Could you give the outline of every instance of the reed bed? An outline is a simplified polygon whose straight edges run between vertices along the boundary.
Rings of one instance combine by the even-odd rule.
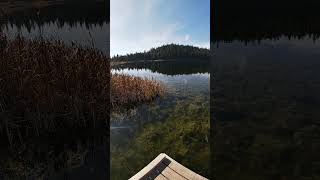
[[[109,59],[101,52],[93,48],[80,46],[75,44],[69,45],[65,45],[62,41],[54,40],[46,40],[42,38],[27,40],[19,36],[13,39],[9,39],[0,33],[0,138],[6,137],[9,143],[16,142],[24,143],[25,139],[30,136],[39,136],[60,131],[64,132],[69,130],[95,128],[107,128],[110,115],[110,109],[120,109],[124,107],[131,107],[139,103],[152,101],[156,98],[164,95],[164,87],[162,83],[152,79],[143,78],[120,74],[116,74],[110,75],[110,66]]]
[[[121,74],[111,74],[111,100],[112,108],[123,107],[130,107],[142,102],[146,102],[151,101],[158,97],[164,96],[164,87],[162,83],[153,79],[144,78],[127,75]]]
[[[67,130],[71,128],[95,128],[100,127],[105,128],[109,119],[110,101],[110,72],[109,59],[99,51],[89,47],[83,47],[73,44],[68,46],[60,41],[54,40],[45,40],[41,38],[32,40],[27,40],[19,36],[10,40],[0,33],[0,137],[6,136],[10,143],[15,139],[23,141],[24,137],[33,134],[40,135],[47,132],[55,132],[61,129]]]

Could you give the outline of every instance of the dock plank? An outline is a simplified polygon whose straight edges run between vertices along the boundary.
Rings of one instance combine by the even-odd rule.
[[[187,180],[187,179],[179,174],[168,167],[162,171],[161,174],[170,180],[172,179],[173,180]]]
[[[156,180],[169,180],[163,175],[161,174],[154,179]]]
[[[194,172],[189,169],[188,169],[182,165],[171,158],[169,157],[172,162],[172,163],[165,164],[169,167],[169,168],[176,172],[177,172],[187,179],[190,180],[207,180],[207,179]]]
[[[172,180],[208,180],[207,178],[203,177],[200,175],[185,167],[167,155],[163,153],[161,153],[152,161],[145,167],[135,175],[128,180],[145,180],[158,179],[163,180],[161,179]]]

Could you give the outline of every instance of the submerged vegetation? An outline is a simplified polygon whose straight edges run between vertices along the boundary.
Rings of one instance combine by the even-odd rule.
[[[174,59],[184,59],[191,58],[204,59],[209,60],[210,54],[210,50],[205,48],[201,48],[188,45],[168,44],[169,45],[164,45],[160,47],[154,48],[146,52],[137,53],[129,54],[122,56],[120,56],[116,55],[116,56],[112,58],[112,61],[139,61],[143,60]]]
[[[113,108],[123,107],[124,106],[128,107],[141,102],[145,102],[150,101],[156,98],[156,97],[163,96],[164,94],[164,87],[162,83],[157,81],[153,79],[144,78],[121,74],[112,74],[111,79],[111,103]]]
[[[150,107],[148,111],[152,117],[159,117],[164,111],[169,113],[160,121],[154,121],[146,123],[143,129],[137,131],[131,135],[129,139],[125,138],[117,139],[112,142],[110,147],[111,155],[111,169],[112,179],[127,179],[139,171],[149,162],[163,151],[183,165],[204,176],[209,177],[210,170],[209,163],[210,154],[209,133],[210,129],[209,102],[208,98],[201,96],[196,96],[185,100],[170,101],[170,105],[165,107],[156,105]],[[117,136],[117,132],[112,132],[116,134],[111,136]],[[126,173],[122,170],[126,168]]]

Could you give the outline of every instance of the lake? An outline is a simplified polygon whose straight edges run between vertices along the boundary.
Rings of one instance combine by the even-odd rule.
[[[72,129],[68,134],[61,134],[57,136],[39,137],[24,139],[25,143],[12,149],[0,148],[1,153],[0,160],[0,178],[9,176],[10,178],[25,177],[32,179],[42,178],[47,179],[108,179],[109,162],[108,158],[110,149],[111,167],[111,179],[127,179],[136,173],[162,152],[166,153],[180,163],[204,176],[209,176],[209,159],[210,155],[209,140],[209,116],[210,68],[207,62],[200,60],[184,61],[173,61],[154,63],[126,64],[111,71],[121,73],[143,77],[153,78],[164,83],[166,90],[165,96],[149,103],[141,104],[130,110],[125,109],[120,112],[112,112],[110,127],[110,146],[109,148],[108,134],[79,132]],[[50,1],[39,3],[14,2],[10,3],[1,2],[5,15],[1,17],[1,30],[11,38],[19,34],[30,39],[42,37],[48,39],[54,39],[61,40],[68,44],[75,43],[85,46],[95,47],[108,55],[110,44],[109,6],[103,1],[96,1],[89,3],[77,0],[76,4],[72,1]]]
[[[159,154],[163,152],[167,154],[185,166],[204,176],[209,176],[210,152],[209,136],[210,124],[210,110],[209,106],[210,92],[210,77],[208,63],[200,60],[184,61],[183,59],[178,61],[154,62],[123,65],[112,70],[112,73],[124,74],[141,77],[151,78],[162,82],[165,87],[165,97],[157,99],[153,102],[139,105],[133,109],[116,112],[112,112],[111,117],[110,134],[111,170],[111,179],[126,179],[132,176],[139,171],[150,162]]]
[[[4,14],[3,19],[0,23],[1,31],[9,37],[14,37],[18,34],[31,39],[42,37],[49,39],[61,40],[68,44],[74,43],[84,46],[94,47],[109,55],[110,39],[109,7],[109,3],[105,1],[91,1],[91,2],[84,0],[77,1],[75,6],[74,1],[70,0],[59,1],[57,0],[51,1],[41,1],[38,3],[31,3],[20,1],[14,1],[11,3],[6,3],[4,2],[0,3]]]
[[[214,179],[236,180],[283,180],[320,179],[320,157],[319,153],[320,145],[319,107],[320,103],[320,52],[320,28],[319,24],[320,14],[318,10],[319,1],[309,1],[303,4],[298,0],[271,0],[266,3],[253,0],[224,0],[211,3],[214,18],[211,28],[211,49],[212,53],[211,66],[211,98],[211,112],[212,124],[211,129],[212,139],[212,172]]]
[[[104,128],[103,132],[86,132],[83,130],[70,129],[70,131],[53,134],[49,133],[46,136],[22,138],[22,144],[18,143],[10,147],[4,143],[8,139],[1,139],[0,144],[0,179],[103,179],[109,179],[109,145],[108,128]],[[39,1],[35,2],[21,1],[0,1],[0,23],[1,31],[11,38],[19,34],[24,37],[30,39],[42,37],[48,39],[60,40],[67,44],[75,43],[84,46],[95,47],[108,55],[110,46],[109,7],[108,1],[91,1],[81,0],[77,1],[69,0],[54,0],[52,1]]]
[[[299,38],[281,36],[277,38],[245,42],[236,40],[229,42],[217,42],[211,45],[214,52],[212,59],[212,73],[215,78],[211,80],[214,100],[211,105],[213,113],[212,117],[215,125],[212,129],[213,135],[213,152],[214,176],[218,179],[230,180],[235,179],[242,180],[259,179],[263,180],[272,179],[317,179],[319,172],[320,157],[318,152],[320,148],[320,128],[319,124],[320,114],[318,109],[320,105],[320,50],[320,41],[310,36],[306,36]]]

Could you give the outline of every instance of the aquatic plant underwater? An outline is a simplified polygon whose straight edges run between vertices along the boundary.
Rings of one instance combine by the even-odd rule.
[[[202,96],[195,96],[187,100],[179,100],[172,103],[165,108],[156,105],[150,106],[149,113],[155,114],[152,117],[163,117],[163,119],[155,121],[148,122],[127,138],[116,139],[115,142],[111,142],[110,150],[111,154],[111,174],[113,175],[112,179],[124,179],[130,177],[136,173],[159,154],[164,152],[185,166],[202,175],[209,176],[210,170],[209,166],[210,150],[209,138],[210,134],[210,115],[209,100]],[[128,169],[124,174],[123,170],[124,166]],[[112,132],[116,134],[111,136],[117,136],[117,132]],[[164,113],[168,115],[166,116],[160,115]],[[125,131],[130,131],[129,129]]]

